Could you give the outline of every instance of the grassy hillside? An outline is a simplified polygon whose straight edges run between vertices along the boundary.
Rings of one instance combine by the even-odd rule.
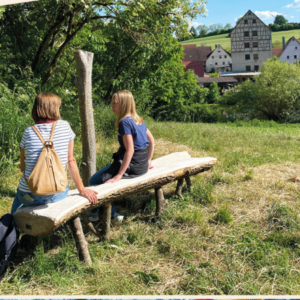
[[[181,44],[195,44],[198,46],[204,45],[206,46],[210,46],[214,48],[216,44],[221,44],[222,47],[228,51],[232,50],[231,49],[231,43],[230,39],[227,34],[221,34],[223,35],[219,35],[201,38],[195,39],[190,40],[181,42]],[[286,40],[286,41],[290,38],[294,36],[297,38],[300,38],[300,29],[295,30],[274,32],[272,34],[272,40],[273,46],[277,48],[282,47],[282,37],[284,36]]]
[[[116,205],[119,212],[125,215],[124,224],[118,228],[112,228],[112,239],[110,243],[97,241],[92,235],[87,237],[93,264],[90,268],[78,261],[73,238],[67,225],[43,237],[34,253],[31,248],[19,251],[14,266],[0,283],[0,294],[5,295],[157,295],[197,295],[201,294],[216,295],[296,295],[300,293],[300,224],[299,220],[300,194],[299,174],[300,170],[299,148],[300,144],[300,130],[298,125],[277,124],[273,122],[237,122],[233,124],[213,124],[165,123],[145,120],[156,140],[155,157],[178,151],[187,151],[193,156],[212,156],[219,160],[211,171],[193,177],[193,189],[191,193],[184,191],[185,202],[174,196],[175,185],[171,184],[163,188],[168,202],[164,215],[154,223],[155,201],[153,191],[129,198]],[[9,211],[21,173],[16,169],[0,170],[0,214]],[[117,149],[116,139],[98,139],[98,159],[109,161],[112,150]],[[81,146],[78,137],[75,148],[78,161],[81,154]],[[106,163],[102,161],[97,168]]]

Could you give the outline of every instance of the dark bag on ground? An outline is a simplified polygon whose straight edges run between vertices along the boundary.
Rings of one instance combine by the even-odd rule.
[[[6,214],[1,217],[0,222],[0,280],[2,280],[5,275],[6,272],[10,263],[14,259],[19,243],[19,232],[13,224],[12,225],[13,218],[11,214]]]

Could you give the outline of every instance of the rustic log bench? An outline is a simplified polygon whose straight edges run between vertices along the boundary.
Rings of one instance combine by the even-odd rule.
[[[82,227],[80,216],[91,232],[104,239],[109,239],[109,235],[111,216],[111,202],[122,199],[128,196],[146,191],[155,188],[156,204],[156,216],[159,216],[164,210],[165,203],[162,186],[177,180],[176,194],[183,200],[181,192],[185,178],[188,188],[192,187],[191,186],[190,176],[203,172],[212,168],[216,162],[215,158],[208,157],[202,158],[193,158],[186,152],[177,152],[153,160],[152,164],[154,168],[149,170],[147,174],[136,178],[128,179],[123,179],[118,182],[111,184],[106,184],[90,187],[98,192],[98,203],[92,206],[87,199],[79,195],[77,190],[70,191],[67,198],[59,202],[33,207],[25,207],[18,210],[14,213],[14,218],[17,225],[23,232],[31,236],[40,236],[50,232],[70,220],[80,258],[84,260],[90,266],[91,260]],[[101,234],[95,229],[84,213],[87,211],[103,205],[102,226]]]

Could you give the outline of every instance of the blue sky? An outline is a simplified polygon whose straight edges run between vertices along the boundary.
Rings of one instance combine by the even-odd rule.
[[[300,0],[207,0],[207,17],[199,17],[191,21],[193,26],[197,26],[201,24],[204,24],[208,26],[211,24],[222,23],[220,24],[224,25],[228,22],[234,26],[236,22],[236,19],[244,15],[249,9],[255,13],[261,20],[267,24],[273,23],[274,17],[271,15],[283,14],[286,19],[290,22],[300,22]]]

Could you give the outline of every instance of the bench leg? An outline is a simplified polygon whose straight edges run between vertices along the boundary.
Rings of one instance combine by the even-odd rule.
[[[158,216],[163,213],[165,205],[165,201],[162,187],[160,187],[155,189],[156,205],[156,216]]]
[[[77,217],[71,220],[71,225],[73,233],[76,242],[77,252],[78,250],[80,260],[82,260],[89,266],[91,266],[92,263],[88,248],[88,244],[85,238],[83,231],[81,222],[79,217]]]
[[[81,216],[83,221],[89,229],[91,233],[92,232],[96,237],[100,238],[100,235],[98,231],[96,230],[91,221],[90,221],[85,213],[81,214]]]
[[[181,198],[181,200],[185,200],[184,199],[182,195],[182,190],[184,182],[184,180],[183,179],[179,179],[177,182],[177,186],[176,189],[175,194]]]
[[[111,203],[108,204],[103,206],[104,210],[103,208],[102,223],[102,238],[105,240],[109,240],[109,236],[111,221]]]
[[[190,192],[192,190],[192,186],[190,177],[186,177],[185,179],[187,186],[188,191]]]

